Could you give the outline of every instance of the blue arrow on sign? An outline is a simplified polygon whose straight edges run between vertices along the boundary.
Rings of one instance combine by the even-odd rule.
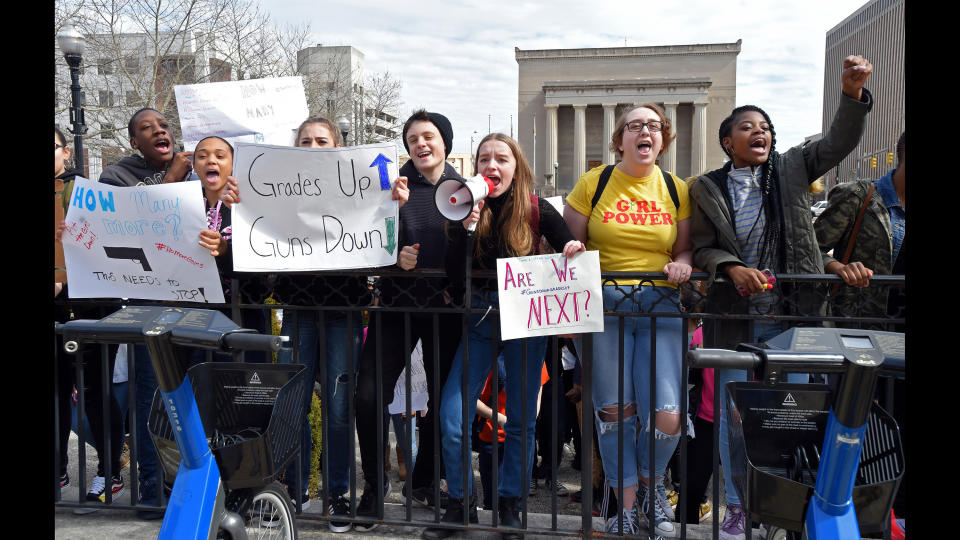
[[[390,190],[390,180],[388,175],[387,166],[388,163],[392,163],[393,162],[381,153],[377,157],[371,164],[370,167],[376,167],[378,168],[381,190]]]

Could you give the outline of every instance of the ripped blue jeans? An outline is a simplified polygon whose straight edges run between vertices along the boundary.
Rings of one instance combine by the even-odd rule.
[[[649,432],[651,425],[650,402],[650,371],[653,319],[647,316],[624,317],[623,368],[623,404],[634,404],[636,412],[625,410],[622,424],[601,419],[600,410],[606,407],[615,413],[619,397],[619,316],[604,316],[604,333],[593,335],[593,402],[597,431],[605,476],[614,488],[633,486],[638,483],[638,469],[647,478],[651,478]],[[684,320],[680,318],[656,318],[656,411],[680,411],[682,359],[684,341],[683,326]],[[614,285],[604,285],[603,290],[604,310],[628,313],[675,313],[680,310],[677,289],[664,287],[621,285],[619,290]],[[656,429],[654,471],[656,476],[662,476],[679,440],[679,433],[670,435]],[[622,433],[623,482],[618,481],[618,433]],[[638,438],[638,424],[643,427]]]
[[[362,321],[359,312],[348,312],[344,315],[327,312],[324,317],[325,343],[327,357],[325,395],[327,400],[324,420],[328,423],[324,437],[325,447],[329,461],[329,477],[328,496],[344,495],[349,488],[349,481],[353,460],[350,445],[353,435],[348,416],[348,407],[353,395],[350,391],[348,374],[350,351],[352,346],[354,374],[358,366],[361,347]],[[298,363],[306,365],[306,376],[311,390],[307,395],[308,399],[313,395],[314,381],[319,373],[319,312],[309,310],[297,310],[296,324],[293,310],[284,310],[281,334],[293,338],[295,325],[298,332]],[[298,491],[306,491],[310,470],[310,455],[312,440],[308,417],[310,408],[309,400],[306,404],[302,434],[301,472],[302,476]],[[294,363],[293,348],[284,346],[278,353],[278,363]],[[295,464],[291,461],[286,474],[287,479],[294,478]],[[352,332],[348,334],[347,317],[353,317]],[[289,484],[290,489],[298,489]]]

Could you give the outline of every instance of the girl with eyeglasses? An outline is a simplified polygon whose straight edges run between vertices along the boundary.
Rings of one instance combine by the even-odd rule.
[[[623,316],[624,336],[621,350],[618,316],[605,316],[604,331],[593,338],[593,403],[596,413],[597,431],[605,476],[617,494],[622,489],[621,510],[606,522],[605,532],[639,534],[639,514],[647,514],[652,500],[654,521],[651,527],[657,534],[673,534],[672,513],[661,478],[679,440],[682,360],[683,328],[681,318],[656,318],[656,356],[651,355],[654,322],[647,314],[679,311],[678,284],[690,279],[692,258],[689,225],[690,206],[685,182],[659,168],[657,158],[668,149],[675,136],[663,110],[655,104],[644,104],[624,110],[617,121],[610,146],[621,159],[615,166],[601,166],[584,173],[568,197],[563,216],[575,237],[586,243],[587,249],[600,251],[601,271],[664,272],[666,280],[617,279],[604,281],[603,292],[604,312],[615,311],[639,316]],[[655,410],[650,414],[651,362],[656,362]],[[655,429],[655,462],[651,464],[649,430]],[[619,477],[618,438],[623,457],[623,478]],[[623,380],[617,376],[621,351],[623,359]],[[623,401],[618,398],[622,383]],[[639,426],[643,436],[637,436]]]

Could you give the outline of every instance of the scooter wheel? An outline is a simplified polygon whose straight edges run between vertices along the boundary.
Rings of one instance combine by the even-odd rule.
[[[262,489],[253,496],[247,515],[246,530],[249,538],[262,538],[282,540],[296,540],[297,536],[292,507],[285,488],[278,482],[273,482]]]

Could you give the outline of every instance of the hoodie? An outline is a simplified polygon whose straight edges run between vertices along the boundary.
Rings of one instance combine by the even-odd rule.
[[[118,162],[104,168],[99,178],[99,182],[122,187],[130,187],[145,184],[162,184],[166,170],[157,168],[150,164],[141,155],[135,154],[123,158]],[[189,174],[183,178],[188,178]]]

